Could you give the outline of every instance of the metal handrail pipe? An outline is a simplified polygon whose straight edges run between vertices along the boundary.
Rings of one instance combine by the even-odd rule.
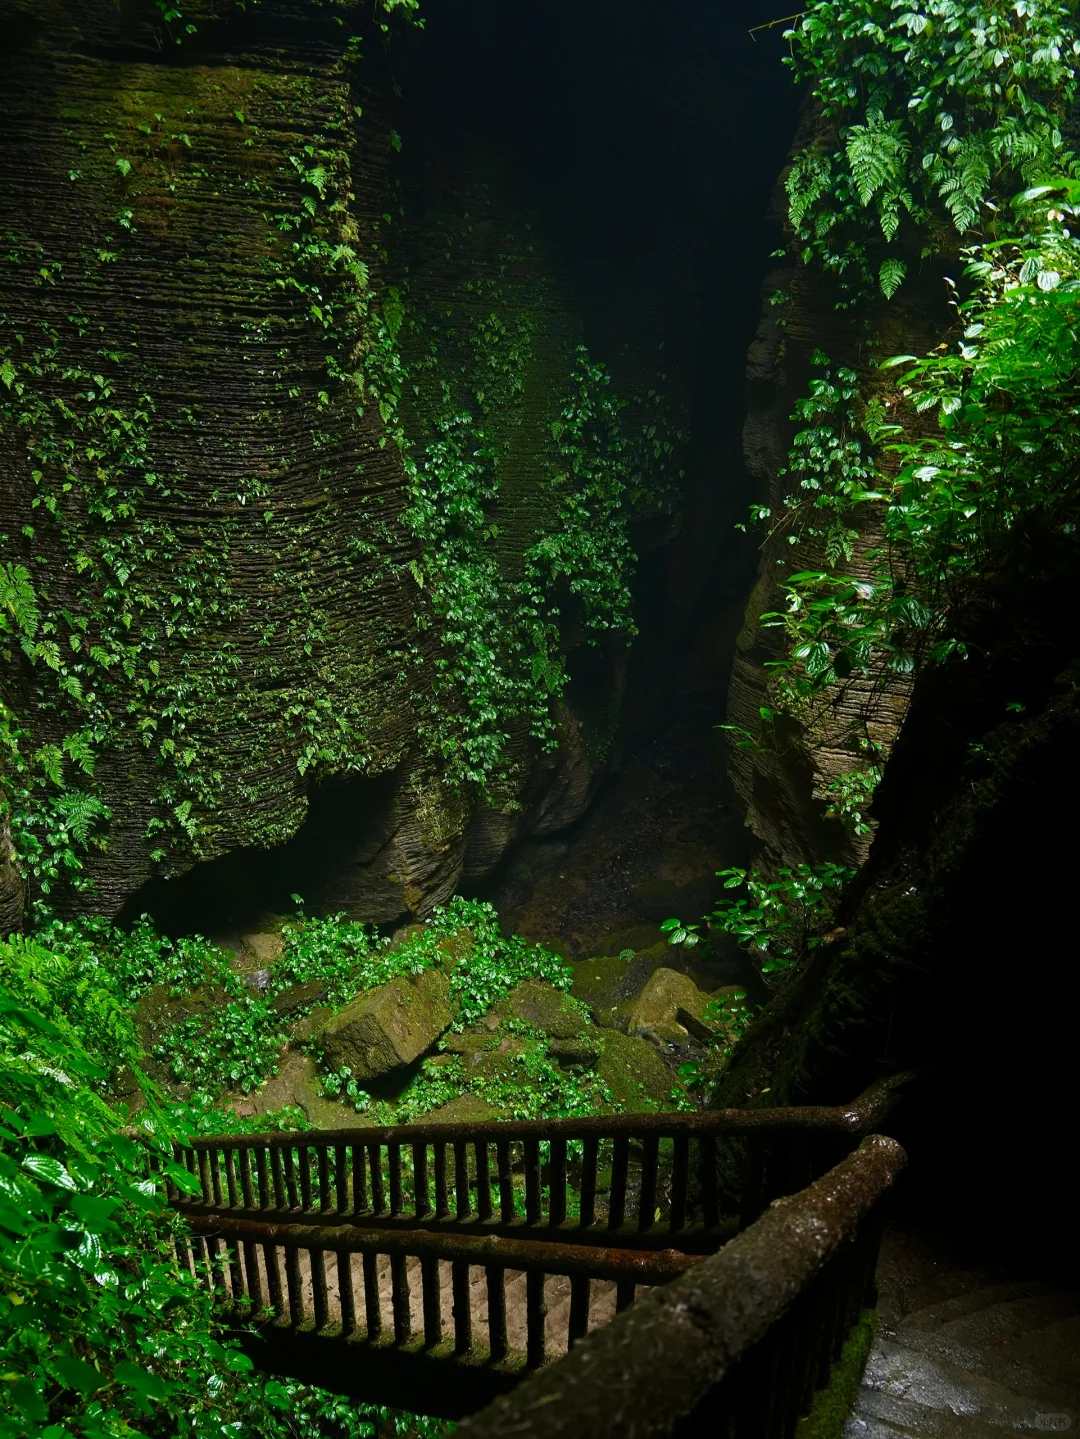
[[[906,1165],[903,1148],[889,1138],[874,1134],[846,1159],[802,1192],[776,1201],[754,1224],[673,1283],[647,1293],[604,1328],[591,1332],[560,1361],[524,1380],[516,1389],[457,1427],[461,1439],[652,1439],[668,1439],[787,1312],[846,1242],[851,1241]]]
[[[427,1230],[395,1231],[347,1226],[322,1226],[266,1223],[219,1214],[188,1217],[187,1226],[192,1237],[278,1246],[283,1249],[335,1253],[351,1253],[464,1262],[476,1266],[631,1282],[643,1286],[666,1284],[705,1260],[703,1256],[686,1254],[674,1249],[653,1251],[557,1243],[534,1239],[519,1240],[497,1235],[444,1234]]]
[[[910,1076],[898,1075],[877,1081],[849,1105],[737,1108],[689,1113],[626,1114],[563,1119],[495,1120],[485,1123],[423,1123],[387,1127],[359,1126],[341,1129],[191,1137],[185,1147],[196,1151],[265,1148],[325,1147],[353,1144],[491,1143],[518,1140],[640,1138],[747,1136],[774,1133],[813,1133],[837,1137],[859,1137],[876,1128],[895,1106],[898,1091]]]

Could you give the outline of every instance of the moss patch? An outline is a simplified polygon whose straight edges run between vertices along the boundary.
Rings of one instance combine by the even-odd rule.
[[[841,1356],[832,1369],[828,1384],[816,1393],[810,1413],[798,1422],[795,1439],[841,1439],[848,1418],[853,1408],[878,1324],[877,1310],[864,1309],[844,1344]]]

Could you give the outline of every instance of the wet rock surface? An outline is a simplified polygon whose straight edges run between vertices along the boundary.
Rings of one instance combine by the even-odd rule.
[[[844,1439],[994,1439],[1008,1432],[1070,1432],[1080,1427],[1080,1292],[994,1265],[976,1263],[938,1237],[908,1226],[894,1225],[887,1229],[878,1270],[880,1323],[854,1411],[844,1432]]]

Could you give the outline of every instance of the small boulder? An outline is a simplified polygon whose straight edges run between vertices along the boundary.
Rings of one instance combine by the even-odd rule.
[[[531,979],[519,983],[507,996],[504,1004],[514,1018],[529,1024],[555,1039],[579,1038],[589,1027],[589,1021],[568,994],[539,979]]]
[[[701,1020],[710,997],[702,992],[688,976],[668,968],[658,968],[652,974],[636,999],[621,1008],[625,1014],[627,1033],[634,1034],[647,1029],[685,1041],[687,1030],[677,1019],[679,1009],[687,1010],[696,1020]]]
[[[244,949],[254,957],[261,967],[268,967],[281,958],[284,948],[283,939],[280,933],[261,933],[244,934],[241,941]]]
[[[277,1073],[248,1096],[235,1096],[228,1102],[230,1108],[247,1117],[273,1112],[287,1106],[301,1109],[311,1124],[321,1128],[348,1128],[368,1122],[349,1105],[342,1104],[322,1093],[319,1076],[314,1059],[297,1051],[286,1050],[281,1059]]]
[[[292,986],[278,994],[271,1002],[270,1008],[278,1017],[287,1018],[306,1008],[319,1005],[325,1000],[328,992],[327,985],[320,981],[311,981]]]
[[[565,1067],[579,1066],[585,1069],[594,1069],[599,1061],[601,1050],[600,1043],[589,1036],[579,1038],[558,1038],[551,1040],[548,1049],[549,1056]]]
[[[336,1071],[346,1066],[361,1085],[410,1063],[426,1052],[454,1020],[449,1001],[449,976],[439,969],[429,969],[418,975],[404,976],[364,993],[337,1014],[315,1036],[319,1041],[328,1067]]]

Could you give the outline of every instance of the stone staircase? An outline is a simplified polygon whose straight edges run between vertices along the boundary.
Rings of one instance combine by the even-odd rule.
[[[1080,1433],[1080,1292],[960,1258],[944,1241],[916,1228],[896,1225],[887,1229],[878,1269],[880,1325],[845,1439],[1000,1439],[1004,1433]]]

